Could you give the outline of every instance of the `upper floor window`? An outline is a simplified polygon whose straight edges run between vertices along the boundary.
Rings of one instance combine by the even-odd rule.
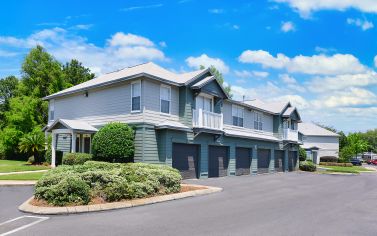
[[[134,81],[131,85],[131,100],[132,98],[131,105],[131,111],[133,112],[140,111],[141,109],[141,82],[139,81],[135,82]]]
[[[54,120],[54,100],[50,100],[49,105],[49,120]]]
[[[197,96],[196,99],[196,109],[198,110],[200,109],[211,112],[213,111],[212,100],[212,99],[207,97],[201,96]]]
[[[263,130],[263,114],[259,112],[254,112],[254,129],[259,130]]]
[[[160,112],[170,114],[171,95],[171,87],[163,85],[161,85],[160,90]]]
[[[238,126],[243,127],[244,113],[244,109],[242,107],[234,105],[232,105],[232,114],[233,124],[234,126]]]

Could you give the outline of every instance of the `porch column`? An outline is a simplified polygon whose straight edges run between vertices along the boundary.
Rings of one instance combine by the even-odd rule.
[[[51,148],[52,152],[51,161],[51,167],[54,168],[56,167],[56,147],[55,149],[56,145],[56,135],[53,131],[52,134],[52,142],[51,146],[52,144]]]
[[[258,172],[258,166],[257,147],[258,149],[257,145],[254,145],[254,148],[252,148],[252,154],[251,169],[250,168],[251,175],[256,175]]]
[[[284,152],[284,172],[287,172],[288,170],[288,155],[289,157],[288,149],[285,149]]]
[[[71,134],[71,138],[72,136],[71,141],[71,152],[74,153],[76,152],[76,133],[72,131]]]
[[[271,173],[275,172],[275,154],[274,150],[275,151],[273,147],[271,150],[270,148],[270,158],[269,169],[269,173]]]

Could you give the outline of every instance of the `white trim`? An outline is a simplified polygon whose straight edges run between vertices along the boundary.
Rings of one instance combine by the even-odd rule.
[[[264,114],[262,112],[254,111],[254,119],[253,126],[254,130],[262,131],[264,130],[263,128],[264,124],[263,120],[264,122]],[[255,122],[257,122],[257,127],[258,127],[256,130],[255,127]],[[262,129],[259,129],[259,124],[261,124],[262,128],[261,126]],[[258,115],[259,117],[261,119],[258,119]]]
[[[2,223],[0,223],[0,226],[16,221],[20,219],[27,218],[36,218],[37,220],[28,224],[24,225],[21,226],[9,231],[2,233],[1,236],[9,235],[13,233],[17,232],[24,229],[42,222],[49,219],[49,217],[31,216],[23,215],[25,216],[22,216],[6,221]]]
[[[134,113],[141,112],[141,103],[142,91],[141,80],[137,80],[132,82],[131,83],[131,87],[130,85],[131,93],[131,113]],[[133,84],[137,84],[138,82],[140,86],[140,105],[139,110],[132,110],[133,104],[133,88],[132,90]]]
[[[245,111],[244,107],[238,105],[232,104],[231,104],[232,106],[231,110],[232,109],[231,113],[232,117],[232,125],[235,126],[240,127],[244,127],[245,120],[244,116],[245,118]],[[233,122],[233,117],[242,118],[242,126],[238,125],[234,125]],[[234,110],[235,108],[236,110],[236,116],[233,116]],[[240,116],[239,111],[242,110],[242,117]]]
[[[171,113],[171,105],[172,95],[172,91],[171,86],[165,85],[166,84],[161,84],[160,87],[160,95],[159,97],[160,101],[159,106],[160,104],[160,110],[159,108],[160,113],[166,115],[170,115]],[[161,111],[162,105],[161,106],[162,101],[161,92],[162,92],[162,88],[166,88],[169,89],[169,100],[165,100],[165,101],[169,101],[169,113],[166,113]]]

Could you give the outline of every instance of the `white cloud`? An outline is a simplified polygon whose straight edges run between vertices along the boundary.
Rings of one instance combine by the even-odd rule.
[[[163,4],[154,4],[150,5],[146,5],[138,6],[133,6],[121,9],[121,11],[125,11],[125,12],[138,10],[147,9],[154,8],[158,8],[163,6]]]
[[[159,45],[162,47],[167,47],[167,45],[165,41],[161,41],[160,43],[159,41]]]
[[[195,57],[191,56],[189,57],[185,60],[187,64],[189,67],[198,69],[202,65],[206,67],[214,66],[216,69],[225,74],[229,72],[229,68],[221,59],[217,58],[212,58],[206,55],[207,54],[202,54],[201,56]]]
[[[155,47],[155,45],[150,39],[137,35],[119,32],[110,37],[105,45],[101,47],[90,43],[87,39],[76,34],[61,28],[54,28],[39,31],[25,38],[21,38],[0,36],[0,49],[3,47],[10,48],[15,52],[25,54],[29,48],[34,47],[38,44],[44,46],[47,50],[59,60],[63,62],[70,60],[74,58],[80,61],[94,72],[100,74],[129,66],[149,61],[165,61],[167,59],[162,51]]]
[[[347,18],[347,23],[351,25],[354,25],[361,28],[364,32],[365,31],[374,27],[374,24],[371,22],[366,20],[358,19],[360,18],[355,19],[351,18]]]
[[[362,12],[377,13],[377,1],[373,0],[274,0],[275,2],[282,3],[287,3],[290,7],[299,12],[300,16],[304,18],[309,18],[312,12],[323,10],[333,10],[344,11],[351,8],[356,9]]]
[[[224,9],[220,9],[217,8],[213,9],[209,9],[208,12],[214,14],[220,14],[224,13]]]
[[[5,50],[1,50],[0,48],[0,57],[14,57],[18,55],[18,53],[14,52],[7,51]]]
[[[296,29],[294,24],[292,23],[294,22],[288,21],[286,22],[282,22],[281,28],[281,32],[282,31],[286,33],[291,31],[295,31]]]
[[[288,57],[281,53],[278,53],[276,57],[272,56],[269,52],[261,50],[251,51],[253,50],[245,50],[239,57],[239,61],[243,63],[260,64],[265,68],[285,69],[289,72],[295,73],[331,75],[346,74],[353,74],[365,72],[367,68],[359,62],[357,58],[350,54],[335,54],[331,56],[323,55],[304,56],[300,55],[292,58]]]
[[[88,30],[93,27],[93,24],[80,24],[70,27],[70,29],[81,30]]]
[[[306,89],[305,87],[300,85],[295,78],[294,78],[288,74],[279,74],[279,77],[286,87],[290,90],[303,93],[304,91],[305,93]]]
[[[250,71],[244,70],[238,71],[240,70],[235,70],[234,72],[237,77],[242,78],[249,78],[254,77],[265,78],[269,76],[269,73],[264,71],[254,71],[256,70]]]

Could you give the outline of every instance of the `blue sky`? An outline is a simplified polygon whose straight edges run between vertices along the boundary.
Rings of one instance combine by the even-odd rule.
[[[191,71],[200,65],[214,65],[223,72],[226,82],[231,84],[236,99],[244,97],[276,101],[290,100],[300,111],[304,120],[323,123],[348,132],[376,128],[377,124],[377,56],[376,28],[377,24],[377,2],[369,0],[300,0],[212,1],[186,0],[166,1],[109,1],[102,3],[91,1],[72,1],[56,2],[36,1],[4,2],[0,11],[0,78],[13,74],[19,76],[22,59],[31,47],[41,44],[61,62],[75,58],[98,74],[144,62],[151,61],[177,72]]]

